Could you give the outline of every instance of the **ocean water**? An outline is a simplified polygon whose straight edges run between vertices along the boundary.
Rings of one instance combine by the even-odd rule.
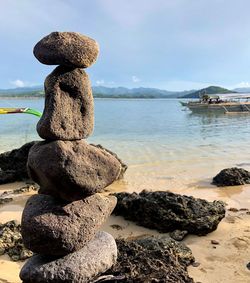
[[[241,166],[250,170],[250,115],[245,114],[237,115],[213,114],[214,113],[193,114],[183,109],[178,100],[163,100],[95,99],[95,127],[94,134],[87,140],[92,143],[100,144],[117,153],[129,166],[126,178],[117,185],[123,190],[125,189],[131,191],[145,189],[184,189],[190,186],[200,187],[210,182],[212,177],[222,169],[229,166]],[[39,139],[36,130],[37,117],[23,114],[0,115],[0,152],[13,149],[27,142]],[[0,100],[0,107],[30,107],[42,111],[44,99],[11,99],[9,100]]]

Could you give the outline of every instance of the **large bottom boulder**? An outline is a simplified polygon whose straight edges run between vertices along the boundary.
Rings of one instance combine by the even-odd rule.
[[[189,233],[199,235],[204,235],[215,230],[220,222],[225,216],[225,204],[220,201],[209,202],[205,200],[183,195],[176,194],[169,192],[160,191],[152,192],[143,190],[141,193],[118,193],[114,194],[117,198],[117,205],[113,213],[124,217],[125,219],[133,221],[142,226],[149,228],[158,230],[160,232],[171,232],[177,230],[186,231]]]
[[[161,282],[176,283],[190,283],[194,282],[192,278],[190,278],[187,272],[187,266],[194,262],[194,258],[190,249],[183,244],[175,241],[167,236],[157,237],[148,236],[140,239],[130,240],[116,240],[118,249],[118,256],[117,263],[109,270],[105,274],[101,276],[99,282],[105,282],[120,283],[118,282],[129,283],[135,282],[142,283]]]
[[[116,199],[114,196],[106,197],[99,194],[96,194],[81,200],[69,203],[65,203],[51,196],[47,195],[38,194],[30,197],[26,204],[23,212],[21,225],[23,240],[26,247],[34,252],[49,255],[59,256],[68,254],[80,249],[92,239],[93,239],[97,231],[110,215],[116,204]]]
[[[40,255],[35,255],[27,261],[27,262],[23,267],[20,273],[20,277],[24,283],[59,283],[63,282],[78,283],[93,282],[93,278],[104,272],[110,268],[116,263],[117,255],[117,247],[114,238],[109,234],[105,232],[98,232],[95,238],[91,241],[83,248],[62,258],[53,258]]]
[[[239,185],[250,184],[250,172],[244,169],[235,167],[234,168],[230,168],[224,169],[217,174],[213,179],[212,185],[213,184],[219,187],[228,186],[235,186]]]

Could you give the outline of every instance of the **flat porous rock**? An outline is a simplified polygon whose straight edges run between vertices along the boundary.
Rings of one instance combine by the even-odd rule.
[[[0,184],[3,184],[18,181],[23,181],[29,179],[29,178],[26,167],[29,149],[37,142],[33,141],[23,145],[23,146],[17,149],[13,149],[12,151],[5,152],[0,154]]]
[[[224,169],[218,174],[213,178],[213,180],[212,184],[213,184],[219,187],[228,186],[235,186],[239,185],[250,184],[250,172],[244,169],[235,167],[234,168],[230,168]]]
[[[42,116],[37,125],[37,131],[41,138],[48,140],[75,140],[87,138],[92,133],[94,124],[94,105],[91,86],[88,76],[84,71],[78,68],[74,69],[67,67],[59,66],[45,79],[45,107]]]
[[[41,39],[35,46],[33,52],[35,57],[42,63],[48,65],[62,65],[71,67],[86,68],[93,64],[96,60],[99,52],[99,47],[96,41],[86,36],[79,33],[73,32],[53,32]]]
[[[29,152],[28,163],[28,170],[31,177],[34,181],[40,185],[39,193],[46,194],[61,198],[67,201],[71,201],[78,200],[101,191],[117,179],[120,173],[121,165],[117,159],[106,151],[87,144],[83,139],[78,141],[64,141],[40,142],[34,145]]]
[[[20,272],[20,278],[26,283],[58,283],[62,282],[79,283],[92,282],[92,279],[99,274],[103,273],[108,269],[115,264],[117,257],[117,250],[116,243],[112,236],[105,232],[98,232],[95,238],[84,247],[82,249],[61,258],[57,259],[41,255],[36,255],[29,259]]]
[[[38,194],[30,197],[27,202],[22,215],[22,224],[21,222],[23,240],[26,247],[36,253],[59,256],[74,252],[80,249],[92,239],[93,239],[97,231],[110,215],[116,204],[116,198],[112,196],[110,197],[105,197],[98,194],[88,197],[84,199],[66,204],[53,197],[46,195]]]
[[[117,282],[130,283],[134,282],[143,283],[160,282],[177,283],[194,283],[193,279],[189,277],[187,270],[187,266],[194,262],[194,258],[190,249],[183,244],[179,243],[168,237],[156,237],[148,236],[140,239],[128,240],[124,240],[120,239],[116,240],[118,249],[118,256],[117,263],[95,282]],[[109,278],[112,280],[100,280],[103,278]],[[120,280],[115,281],[116,278]]]
[[[133,221],[142,226],[149,228],[158,230],[160,232],[171,232],[175,230],[187,231],[188,233],[200,235],[204,235],[215,230],[220,222],[225,216],[225,204],[220,201],[209,202],[205,200],[183,195],[175,194],[170,192],[158,191],[152,192],[144,190],[140,193],[118,193],[114,194],[117,198],[117,205],[114,211],[114,214],[122,216],[126,219]]]

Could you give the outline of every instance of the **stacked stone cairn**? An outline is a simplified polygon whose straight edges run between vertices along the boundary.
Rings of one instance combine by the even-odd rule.
[[[41,118],[37,125],[37,132],[44,141],[38,142],[30,149],[27,166],[31,178],[40,185],[39,193],[29,198],[23,211],[21,227],[23,240],[26,247],[35,253],[23,267],[20,273],[20,277],[25,283],[47,282],[72,282],[76,283],[91,282],[102,273],[115,264],[117,256],[117,248],[114,238],[108,233],[98,230],[106,220],[112,212],[116,204],[116,198],[112,196],[105,197],[99,193],[117,179],[122,169],[119,160],[107,150],[89,144],[84,140],[93,132],[94,116],[94,110],[93,99],[90,82],[88,76],[83,69],[88,67],[95,62],[99,51],[98,44],[92,39],[75,32],[53,32],[38,42],[34,48],[34,55],[41,63],[49,65],[60,65],[45,79],[45,107]]]

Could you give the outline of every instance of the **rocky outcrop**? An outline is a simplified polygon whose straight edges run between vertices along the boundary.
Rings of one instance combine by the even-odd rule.
[[[88,76],[85,71],[77,68],[72,69],[68,67],[59,66],[45,79],[45,107],[42,116],[37,125],[37,131],[41,138],[48,140],[77,140],[87,138],[92,133],[94,124],[94,106],[92,92]]]
[[[183,244],[179,243],[168,237],[164,236],[165,237],[145,237],[129,241],[130,240],[117,240],[118,254],[117,263],[95,282],[104,282],[100,279],[107,279],[105,282],[118,282],[129,283],[133,282],[144,283],[158,282],[179,283],[194,283],[193,279],[189,277],[187,270],[187,266],[194,262],[194,258],[190,249]]]
[[[40,142],[36,144],[31,148],[28,159],[28,168],[31,178],[40,185],[39,193],[52,195],[56,197],[59,197],[67,201],[74,201],[101,191],[106,187],[117,179],[120,173],[121,167],[120,162],[112,155],[105,151],[88,144],[83,140],[77,141],[66,141]]]
[[[37,142],[33,141],[23,145],[23,146],[17,149],[0,154],[0,184],[3,184],[18,181],[23,181],[29,179],[29,177],[27,171],[26,166],[28,155],[30,148]]]
[[[48,65],[59,65],[80,68],[86,68],[93,64],[96,60],[99,52],[99,47],[96,41],[90,38],[79,33],[73,32],[53,32],[41,39],[35,46],[33,52],[36,58],[42,63]]]
[[[0,224],[0,255],[7,254],[8,254],[10,258],[14,261],[24,260],[32,256],[33,253],[24,247],[21,234],[21,226],[15,221],[10,221],[3,224]]]
[[[27,202],[22,215],[22,234],[25,246],[29,249],[36,253],[46,254],[58,256],[67,254],[79,250],[91,240],[92,240],[101,226],[107,219],[113,210],[116,204],[116,197],[105,197],[98,194],[93,195],[84,199],[66,204],[59,199],[54,198],[48,195],[40,195],[33,195]]]
[[[212,184],[213,184],[219,187],[228,186],[235,186],[239,185],[250,184],[250,172],[244,169],[235,167],[234,168],[230,168],[224,169],[213,178],[213,180]]]
[[[64,282],[76,283],[83,282],[93,282],[92,279],[98,275],[104,272],[115,264],[117,256],[117,250],[116,243],[112,236],[105,232],[99,232],[94,239],[81,249],[62,258],[54,258],[38,255],[33,256],[23,267],[20,274],[20,278],[26,283],[35,283],[33,282],[41,283]]]
[[[133,221],[142,226],[158,230],[160,232],[171,232],[175,230],[187,231],[189,233],[199,235],[204,235],[215,230],[220,222],[225,216],[225,204],[220,201],[209,202],[205,200],[177,194],[169,192],[158,191],[154,192],[146,191],[145,190],[138,194],[136,193],[128,194],[130,193],[118,193],[114,194],[117,198],[117,205],[114,211],[114,214],[123,216],[126,219]]]

